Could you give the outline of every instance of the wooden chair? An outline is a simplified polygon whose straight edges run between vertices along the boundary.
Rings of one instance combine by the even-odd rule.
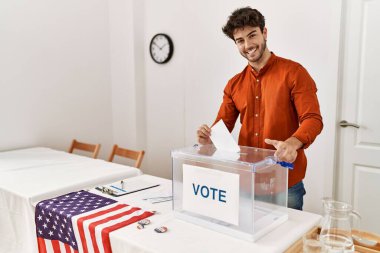
[[[145,153],[146,152],[142,150],[140,151],[136,151],[123,148],[119,147],[118,145],[114,145],[113,148],[112,152],[108,160],[110,162],[112,162],[114,158],[115,154],[116,155],[134,160],[136,160],[135,165],[136,168],[139,168],[140,166]]]
[[[79,142],[75,139],[74,139],[68,152],[72,154],[74,150],[80,150],[90,152],[92,153],[92,158],[96,159],[98,155],[100,148],[101,145],[99,144],[90,144]]]

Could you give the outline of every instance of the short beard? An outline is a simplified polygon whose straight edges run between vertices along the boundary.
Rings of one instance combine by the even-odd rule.
[[[257,58],[258,59],[256,59],[252,61],[250,61],[246,55],[242,53],[240,54],[250,62],[259,62],[262,58],[264,53],[267,46],[266,44],[266,40],[264,38],[264,42],[260,45],[260,49],[259,54]]]

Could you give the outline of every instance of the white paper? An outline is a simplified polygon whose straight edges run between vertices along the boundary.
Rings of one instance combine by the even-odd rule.
[[[192,212],[235,225],[239,225],[239,174],[224,172],[218,170],[185,164],[183,164],[183,209]]]
[[[238,145],[228,130],[223,121],[224,120],[221,120],[211,128],[211,135],[210,137],[212,141],[216,148],[216,149],[226,151],[233,152],[237,152],[241,151]]]

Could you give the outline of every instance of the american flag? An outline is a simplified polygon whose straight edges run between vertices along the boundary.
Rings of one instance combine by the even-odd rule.
[[[115,200],[84,191],[77,191],[51,199],[39,202],[36,207],[35,219],[38,248],[40,253],[59,252],[69,253],[88,252],[97,252],[112,253],[109,236],[109,233],[113,231],[150,216],[154,214],[152,212],[144,211],[139,208],[115,201]]]

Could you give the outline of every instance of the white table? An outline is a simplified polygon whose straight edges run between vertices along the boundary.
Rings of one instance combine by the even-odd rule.
[[[126,180],[137,180],[141,178],[145,181],[159,182],[162,186],[116,198],[118,200],[148,210],[156,210],[160,213],[150,217],[151,223],[142,230],[137,229],[135,224],[120,229],[111,233],[110,237],[113,253],[134,252],[160,252],[164,253],[177,252],[185,253],[204,252],[233,253],[242,252],[283,252],[299,238],[308,231],[320,221],[321,216],[311,213],[288,209],[289,219],[284,223],[254,243],[238,239],[195,225],[174,218],[172,210],[172,201],[155,204],[151,204],[141,199],[153,196],[162,196],[171,192],[171,181],[147,175],[144,175]],[[154,228],[165,225],[169,229],[167,233],[161,234],[154,232]]]
[[[5,252],[25,253],[36,252],[36,243],[34,217],[34,204],[42,200],[66,193],[83,189],[88,189],[98,185],[109,183],[126,178],[141,175],[141,171],[135,168],[105,161],[54,150],[46,148],[32,148],[5,152],[0,152],[0,253]]]

